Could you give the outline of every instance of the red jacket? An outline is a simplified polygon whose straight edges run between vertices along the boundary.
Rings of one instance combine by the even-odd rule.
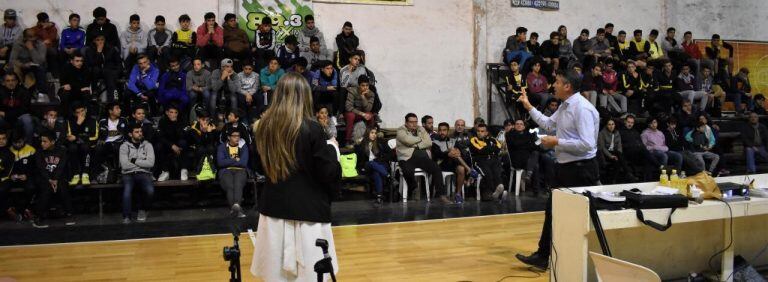
[[[208,45],[209,41],[212,41],[215,46],[222,48],[224,43],[223,34],[223,29],[218,25],[215,26],[213,35],[212,36],[208,34],[206,23],[204,23],[198,27],[196,32],[197,38],[197,47],[204,47]]]
[[[691,44],[685,44],[687,43],[683,41],[682,46],[686,54],[690,56],[695,59],[701,59],[702,55],[701,51],[697,44],[693,42],[689,43]]]
[[[31,28],[39,39],[41,41],[46,42],[46,48],[58,48],[58,31],[55,23],[51,23],[51,26],[47,28],[42,28],[41,26],[37,25]]]

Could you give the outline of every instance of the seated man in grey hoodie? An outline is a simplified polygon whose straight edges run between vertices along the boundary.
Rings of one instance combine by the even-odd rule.
[[[195,58],[192,63],[192,69],[186,73],[186,86],[190,99],[190,105],[198,104],[202,103],[207,109],[209,112],[213,112],[216,108],[215,99],[211,99],[210,81],[211,75],[210,71],[204,68],[203,61],[199,58]],[[197,100],[202,98],[202,101]]]
[[[327,50],[323,33],[315,25],[315,21],[313,15],[306,15],[304,18],[304,25],[297,35],[298,39],[298,47],[301,52],[306,52],[310,50],[311,46],[311,42],[313,37],[318,39],[320,46],[321,50]]]
[[[318,66],[320,61],[332,61],[332,56],[328,50],[321,47],[321,43],[318,37],[311,37],[310,39],[309,50],[305,51],[302,51],[301,56],[306,59],[310,66],[310,70],[314,71]]]
[[[123,217],[122,224],[127,224],[131,223],[132,217],[132,191],[135,187],[142,190],[145,194],[143,201],[139,204],[138,213],[135,219],[140,222],[145,221],[147,216],[146,209],[151,205],[151,201],[154,193],[154,187],[151,172],[154,166],[155,160],[153,145],[144,139],[141,125],[135,124],[129,128],[129,139],[122,144],[119,151],[119,159],[122,170],[123,196],[122,199]]]
[[[259,74],[253,70],[254,66],[248,62],[243,65],[243,71],[237,74],[236,82],[237,88],[237,103],[239,108],[242,109],[245,114],[244,118],[247,124],[251,124],[258,116],[255,98],[256,91],[259,91]],[[237,110],[233,108],[232,111]]]
[[[141,27],[139,14],[132,14],[129,19],[130,23],[128,27],[120,36],[122,49],[121,56],[127,69],[131,69],[136,63],[139,54],[144,54],[147,46],[147,42],[146,35]]]
[[[233,68],[233,61],[227,57],[220,62],[221,69],[216,69],[211,73],[210,84],[211,89],[210,96],[211,102],[215,110],[211,113],[223,115],[229,109],[237,109],[237,95],[238,87],[236,82],[237,74]],[[229,105],[218,105],[219,99],[229,99]]]

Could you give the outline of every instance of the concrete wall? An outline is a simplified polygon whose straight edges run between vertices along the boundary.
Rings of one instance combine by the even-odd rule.
[[[667,16],[669,25],[677,28],[678,32],[689,30],[693,33],[695,38],[708,38],[715,33],[721,34],[723,39],[768,41],[768,35],[763,28],[768,19],[764,11],[768,10],[768,1],[758,0],[725,1],[705,0],[677,0],[675,1],[667,1]]]

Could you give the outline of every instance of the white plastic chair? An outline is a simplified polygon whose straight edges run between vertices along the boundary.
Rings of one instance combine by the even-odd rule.
[[[442,174],[443,179],[445,188],[446,188],[446,196],[451,196],[451,194],[455,192],[455,181],[453,181],[454,176],[455,178],[455,174],[456,173],[443,171]]]
[[[515,186],[515,196],[518,197],[521,190],[524,191],[526,190],[525,185],[522,185],[521,177],[524,172],[524,170],[520,169],[516,169],[515,168],[514,173],[510,173],[509,181],[509,185],[507,187],[511,194],[511,188],[513,184],[513,180],[514,180]]]
[[[400,177],[399,186],[403,199],[403,203],[407,202],[408,194],[408,186],[404,178],[402,171],[397,162],[392,162],[392,173],[400,172]],[[420,168],[416,168],[414,172],[414,177],[417,181],[418,186],[418,178],[423,177],[425,182],[426,190],[427,201],[429,202],[431,198],[430,187],[430,183],[428,175]],[[392,150],[396,150],[396,146],[397,142],[396,139],[391,139],[388,141],[388,145]]]
[[[660,282],[661,279],[654,271],[642,266],[593,252],[589,252],[590,256],[595,266],[595,271],[599,281],[606,282],[612,282],[616,281],[625,282]]]
[[[482,178],[483,178],[482,175],[478,175],[477,181],[476,184],[476,199],[477,201],[481,201],[481,195],[480,190]],[[463,196],[467,195],[464,193],[464,187],[462,187],[462,196]]]

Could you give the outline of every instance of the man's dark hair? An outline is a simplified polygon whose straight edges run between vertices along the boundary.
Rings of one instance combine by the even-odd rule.
[[[692,32],[690,31],[686,31],[684,34],[684,36],[687,35],[692,35]]]
[[[44,22],[49,21],[49,16],[48,14],[44,12],[41,12],[36,15],[36,17],[38,22]]]
[[[82,54],[79,50],[77,50],[75,51],[71,54],[69,58],[72,59],[79,57],[80,58],[84,58],[83,52]]]
[[[132,114],[134,114],[139,110],[144,110],[146,114],[146,108],[142,105],[138,105],[133,108]]]
[[[711,71],[711,68],[709,66],[705,65],[701,65],[701,70],[704,71],[702,70],[706,69]]]
[[[584,34],[589,35],[590,33],[588,29],[582,29],[580,33],[580,34]]]
[[[216,16],[215,15],[213,12],[208,12],[204,15],[204,19],[206,20],[211,19],[215,19]]]
[[[168,111],[173,109],[174,110],[179,111],[179,106],[176,105],[176,103],[171,103],[166,106],[164,106],[165,110],[165,112],[169,112]]]
[[[596,32],[597,35],[601,34],[605,34],[605,29],[603,28],[598,28]]]
[[[148,59],[148,60],[150,59],[148,55],[146,54],[141,54],[137,57],[136,62],[137,62],[142,59]]]
[[[68,19],[71,20],[74,18],[80,19],[81,18],[80,15],[76,13],[73,13],[69,15]]]
[[[536,32],[532,32],[534,33],[531,33],[530,38],[538,38],[539,36],[540,35]]]
[[[450,129],[450,125],[446,122],[440,122],[438,125],[438,129],[442,127],[446,127]]]
[[[224,21],[229,21],[231,19],[236,19],[236,15],[232,13],[227,13],[224,18]]]
[[[138,14],[134,14],[129,17],[129,22],[140,21],[140,16]]]
[[[484,123],[480,123],[474,126],[476,128],[487,128],[487,125]]]
[[[642,34],[642,30],[638,29],[637,29],[633,31],[633,34],[636,35],[640,34],[640,35]]]
[[[172,55],[171,57],[170,55],[168,62],[169,64],[174,62],[179,63],[180,63],[180,60],[178,56]]]
[[[667,29],[667,33],[671,32],[675,32],[677,30],[673,27],[671,27]]]
[[[116,106],[119,107],[120,107],[120,103],[116,102],[113,101],[113,102],[108,103],[106,106],[107,111],[112,111]]]
[[[552,39],[555,37],[559,37],[561,35],[558,32],[554,31],[552,33],[551,31],[549,38]]]
[[[155,23],[159,23],[160,22],[165,23],[166,21],[165,17],[161,15],[157,15],[155,18]]]
[[[98,7],[94,9],[92,14],[94,18],[105,17],[107,16],[107,12],[105,8],[101,7]]]
[[[713,34],[711,38],[713,40],[717,39],[721,39],[720,35],[718,34]]]
[[[191,21],[191,18],[186,14],[181,14],[183,15],[179,16],[178,21],[181,22],[188,21],[186,22]]]
[[[649,36],[653,36],[657,37],[659,33],[658,30],[654,29],[649,33]]]
[[[42,132],[40,134],[41,139],[43,137],[44,137],[51,141],[55,142],[56,140],[54,132],[51,130],[49,130],[45,129],[47,130],[42,130]]]
[[[522,34],[523,33],[527,33],[528,29],[524,27],[517,27],[516,30],[516,35]]]
[[[631,119],[633,120],[637,118],[632,114],[627,114],[624,119],[625,121]]]
[[[370,84],[370,82],[369,78],[365,75],[360,75],[362,76],[358,77],[358,85],[360,85],[364,83],[369,84]]]
[[[136,122],[132,122],[131,124],[130,122],[128,133],[134,133],[132,132],[136,129],[143,130],[142,125],[141,123]]]
[[[558,71],[557,76],[561,77],[562,78],[564,83],[566,84],[570,84],[574,92],[578,91],[578,89],[581,89],[581,79],[579,75],[576,71],[572,70],[567,70],[569,71]]]
[[[607,23],[604,28],[606,29],[614,27],[614,24],[612,23]]]
[[[272,25],[272,21],[270,17],[265,17],[263,18],[262,19],[261,24],[264,25]]]
[[[314,15],[309,14],[305,16],[304,19],[305,22],[309,21],[313,21],[315,20],[313,16]]]
[[[301,66],[305,68],[308,66],[308,62],[306,58],[304,57],[300,57],[294,61],[294,65],[297,66]]]
[[[318,42],[319,44],[319,38],[315,36],[311,36],[313,37],[310,37],[310,44],[313,43]]]
[[[347,27],[352,28],[353,26],[351,22],[347,21],[343,24],[343,27]]]
[[[407,122],[409,118],[414,118],[418,119],[417,115],[414,113],[409,113],[405,115],[405,121]]]
[[[424,115],[421,119],[421,123],[424,124],[430,119],[433,119],[433,117],[429,115]]]
[[[621,35],[626,35],[626,32],[623,30],[621,30],[621,32],[620,30],[618,34]]]

